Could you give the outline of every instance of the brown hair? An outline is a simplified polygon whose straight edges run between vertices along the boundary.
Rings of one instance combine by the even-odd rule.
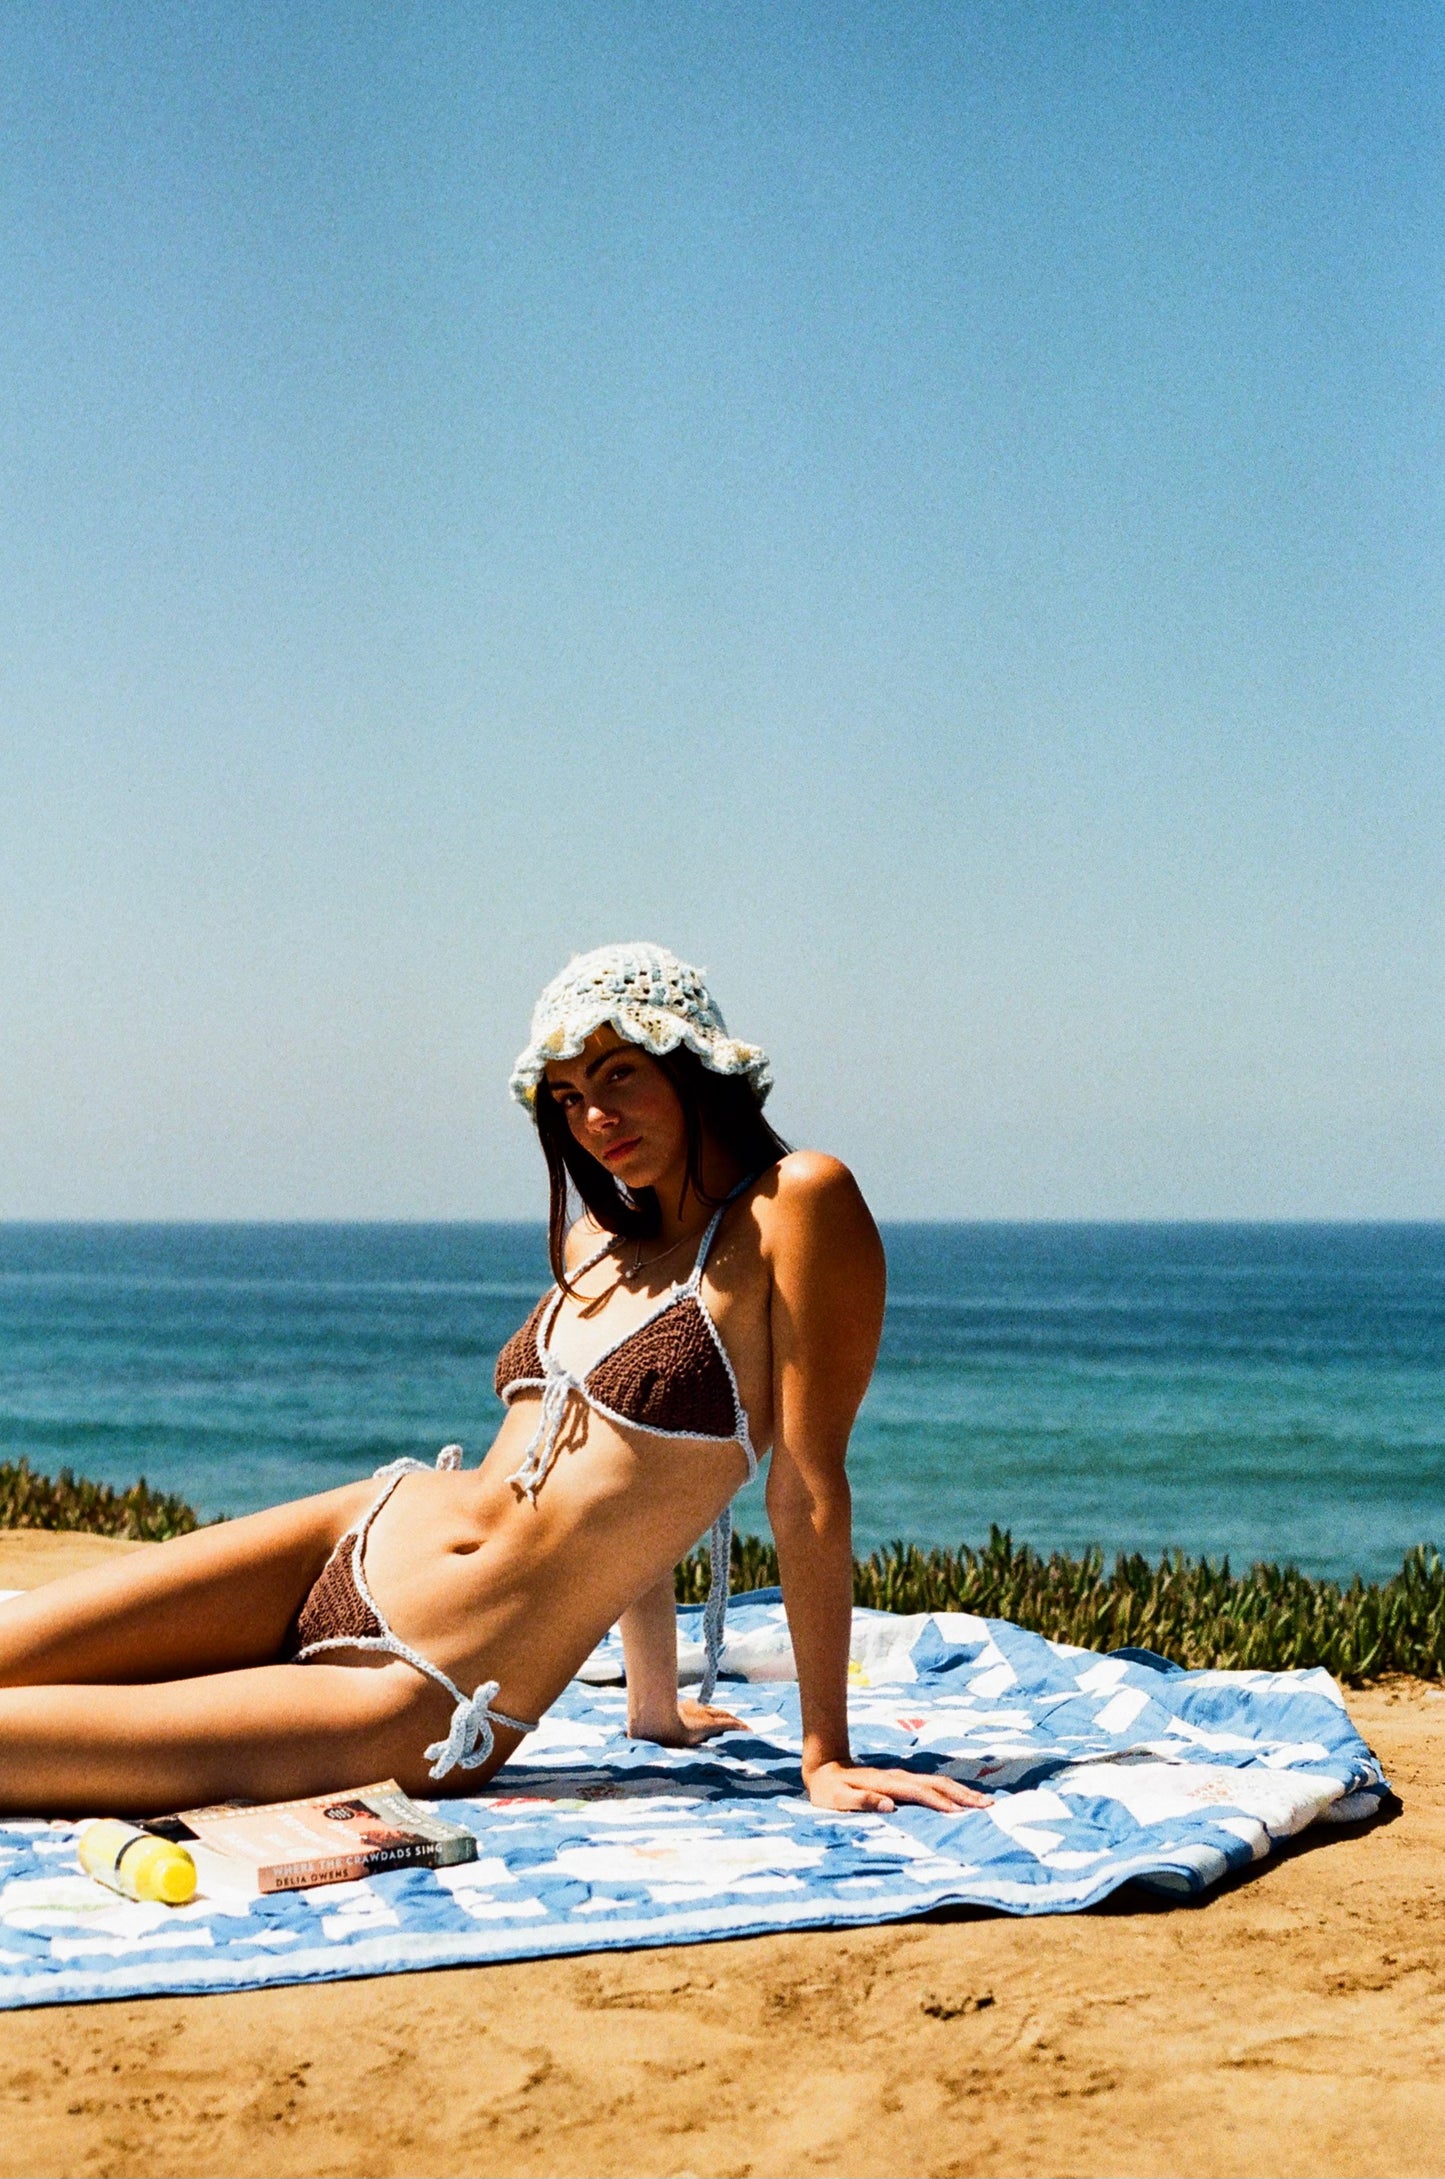
[[[705,1137],[737,1162],[750,1177],[773,1166],[790,1148],[771,1126],[746,1075],[721,1075],[707,1068],[694,1052],[681,1046],[669,1054],[651,1055],[670,1080],[682,1106],[686,1141],[686,1187],[705,1205],[715,1206],[724,1199],[713,1195],[702,1185],[700,1169]],[[552,1096],[544,1075],[537,1085],[533,1114],[548,1170],[550,1189],[548,1233],[549,1260],[558,1286],[568,1292],[564,1248],[570,1220],[569,1191],[574,1192],[600,1229],[622,1236],[645,1238],[657,1232],[661,1214],[655,1189],[642,1189],[628,1199],[602,1164],[577,1142],[559,1105]]]

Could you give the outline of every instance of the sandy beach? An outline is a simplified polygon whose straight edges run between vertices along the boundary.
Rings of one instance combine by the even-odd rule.
[[[1445,1691],[1403,1682],[1352,1695],[1350,1709],[1402,1794],[1403,1813],[1362,1835],[1323,1831],[1197,1907],[1165,1909],[1135,1897],[1084,1915],[1023,1921],[969,1914],[842,1934],[820,1933],[207,1998],[53,2008],[0,2016],[0,2175],[114,2175],[731,2174],[1435,2174],[1445,2167],[1445,1945],[1434,1911],[1445,1895]],[[0,1536],[0,1587],[30,1586],[127,1545],[39,1533]]]

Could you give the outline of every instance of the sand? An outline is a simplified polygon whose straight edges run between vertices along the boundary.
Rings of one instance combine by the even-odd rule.
[[[1434,2174],[1445,2170],[1445,1847],[1445,1692],[1406,1682],[1353,1695],[1350,1709],[1403,1795],[1403,1813],[1362,1833],[1320,1832],[1199,1906],[1164,1908],[1133,1898],[1087,1915],[1020,1921],[967,1914],[846,1934],[815,1933],[210,1998],[118,2003],[0,2015],[0,2175],[628,2175],[711,2175]],[[116,1548],[84,1538],[0,1536],[0,1586],[23,1586]]]
[[[99,1563],[114,1555],[154,1548],[146,1544],[67,1532],[0,1529],[0,1591],[26,1589]]]

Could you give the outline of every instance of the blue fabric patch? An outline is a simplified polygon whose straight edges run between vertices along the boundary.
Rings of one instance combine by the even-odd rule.
[[[413,1870],[251,1902],[200,1899],[180,1911],[119,1901],[79,1873],[73,1824],[0,1821],[0,2007],[309,1982],[473,1962],[706,1940],[780,1929],[877,1923],[961,1904],[1020,1914],[1078,1911],[1136,1879],[1181,1897],[1197,1895],[1316,1819],[1359,1820],[1376,1811],[1387,1784],[1326,1673],[1189,1673],[1124,1653],[1109,1658],[1051,1643],[1007,1623],[948,1613],[913,1619],[855,1613],[850,1703],[855,1759],[947,1773],[993,1792],[989,1809],[952,1816],[907,1807],[887,1816],[837,1816],[812,1809],[800,1790],[798,1705],[781,1602],[765,1591],[734,1605],[724,1666],[750,1674],[718,1690],[745,1728],[692,1752],[627,1741],[623,1690],[574,1682],[487,1794],[442,1805],[477,1833],[478,1861],[444,1872]],[[679,1614],[683,1653],[696,1638],[697,1613]]]

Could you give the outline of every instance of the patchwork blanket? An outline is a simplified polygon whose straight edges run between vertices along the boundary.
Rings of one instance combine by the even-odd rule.
[[[478,1860],[442,1871],[408,1870],[248,1903],[200,1898],[182,1910],[119,1901],[78,1872],[73,1824],[0,1820],[0,2007],[316,1981],[490,1960],[697,1941],[780,1929],[881,1922],[960,1905],[1031,1915],[1084,1909],[1132,1880],[1188,1898],[1315,1821],[1359,1822],[1377,1811],[1387,1783],[1324,1670],[1281,1673],[1184,1672],[1141,1651],[1102,1656],[1049,1642],[1007,1623],[948,1613],[912,1618],[855,1613],[849,1705],[857,1760],[912,1764],[980,1784],[995,1796],[987,1810],[947,1816],[906,1807],[889,1816],[843,1816],[814,1811],[800,1792],[797,1692],[780,1599],[766,1590],[734,1602],[719,1698],[744,1719],[744,1728],[693,1752],[628,1742],[619,1655],[610,1637],[489,1792],[445,1807],[477,1833]],[[684,1671],[701,1663],[699,1613],[680,1613]]]

